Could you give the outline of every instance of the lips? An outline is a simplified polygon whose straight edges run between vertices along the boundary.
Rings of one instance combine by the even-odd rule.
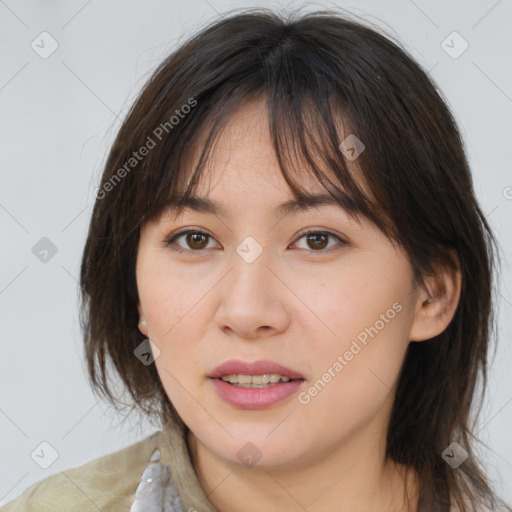
[[[238,409],[268,409],[278,405],[286,399],[298,393],[305,383],[305,378],[301,373],[271,361],[258,361],[250,363],[238,360],[230,360],[219,365],[209,376],[215,390],[220,398],[229,405]],[[224,381],[220,378],[227,375],[257,375],[272,374],[290,378],[288,382],[280,382],[262,387],[240,387]]]
[[[235,374],[250,375],[276,374],[290,378],[292,380],[300,379],[304,380],[304,376],[299,372],[272,361],[263,360],[254,362],[246,362],[239,360],[229,360],[216,367],[208,377],[215,379],[217,379],[225,375],[231,375]]]

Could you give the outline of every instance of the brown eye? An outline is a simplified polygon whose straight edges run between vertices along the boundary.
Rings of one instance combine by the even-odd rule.
[[[307,242],[311,248],[317,250],[321,250],[326,247],[328,243],[328,239],[329,235],[324,233],[320,233],[316,234],[311,234],[307,235]]]
[[[309,231],[300,236],[298,240],[305,239],[306,243],[305,242],[306,247],[299,247],[312,252],[329,252],[333,245],[338,245],[339,247],[333,249],[340,248],[348,243],[333,233],[320,231]],[[339,244],[332,244],[328,247],[329,243],[329,239],[333,239],[338,240]]]
[[[165,245],[170,247],[177,252],[201,252],[207,248],[209,240],[213,238],[205,232],[194,230],[188,230],[175,234],[165,241]],[[177,242],[182,239],[185,241],[184,245]]]
[[[208,236],[200,232],[190,232],[185,234],[185,239],[187,244],[190,248],[200,250],[205,248],[207,244],[207,240]]]

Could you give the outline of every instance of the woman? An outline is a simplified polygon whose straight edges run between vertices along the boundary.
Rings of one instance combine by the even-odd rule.
[[[110,152],[95,203],[81,268],[85,351],[93,389],[118,404],[108,377],[116,370],[139,412],[160,422],[161,430],[132,446],[35,484],[5,510],[131,510],[210,511],[303,510],[456,511],[495,510],[499,504],[473,451],[469,420],[479,380],[485,385],[487,352],[493,321],[492,282],[496,242],[475,197],[463,143],[452,115],[430,78],[399,45],[375,30],[331,11],[286,18],[266,10],[253,10],[220,19],[187,41],[158,67],[129,112]]]

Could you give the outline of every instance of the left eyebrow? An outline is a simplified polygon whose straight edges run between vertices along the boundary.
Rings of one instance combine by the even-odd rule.
[[[328,194],[318,194],[316,195],[310,195],[292,199],[276,207],[273,212],[275,216],[286,216],[301,211],[306,211],[317,208],[321,206],[335,205],[350,213],[361,213],[360,209],[356,204],[341,197],[338,200]],[[181,201],[183,209],[217,216],[228,217],[227,209],[216,201],[205,197],[191,196]],[[176,208],[178,203],[178,199],[172,199],[167,202],[165,210],[167,211]]]

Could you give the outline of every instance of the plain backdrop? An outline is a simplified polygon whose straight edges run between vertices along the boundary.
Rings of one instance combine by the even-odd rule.
[[[302,2],[200,0],[176,1],[40,1],[0,0],[0,221],[1,225],[0,278],[1,349],[0,367],[0,504],[12,500],[31,484],[51,474],[79,465],[132,443],[152,433],[156,428],[135,418],[123,422],[92,394],[85,375],[79,326],[77,284],[80,259],[97,186],[108,149],[133,99],[153,70],[166,55],[196,29],[233,8],[258,6],[297,8]],[[505,0],[452,1],[402,0],[394,1],[370,0],[357,2],[305,3],[304,11],[340,6],[383,28],[398,38],[439,84],[462,129],[474,175],[475,188],[481,205],[503,248],[503,272],[501,276],[499,312],[500,338],[490,375],[490,383],[479,424],[478,435],[489,447],[479,450],[488,465],[490,477],[505,498],[512,500],[512,352],[511,221],[512,215],[512,131],[510,121],[512,113],[512,2]]]

